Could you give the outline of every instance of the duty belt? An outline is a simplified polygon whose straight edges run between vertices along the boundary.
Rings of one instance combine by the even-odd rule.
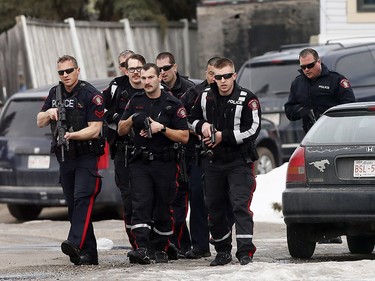
[[[157,160],[166,162],[171,161],[175,161],[176,159],[176,154],[174,149],[170,148],[165,151],[161,153],[154,153],[148,150],[145,150],[145,148],[141,148],[137,150],[136,150],[133,157],[131,158],[129,162],[131,163],[137,160],[142,160],[143,163],[147,164],[153,161]]]

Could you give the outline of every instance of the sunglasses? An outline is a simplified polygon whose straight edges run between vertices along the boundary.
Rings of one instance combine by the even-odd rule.
[[[60,76],[64,75],[64,71],[65,72],[68,74],[72,73],[75,69],[76,68],[67,68],[69,69],[61,70],[57,71]]]
[[[121,68],[122,66],[124,68],[126,65],[125,61],[119,64]]]
[[[137,72],[141,72],[142,68],[143,67],[130,67],[132,68],[128,68],[128,72],[131,73]]]
[[[223,78],[226,80],[232,77],[234,73],[229,73],[225,74],[219,75],[214,75],[214,79],[217,80],[221,80]]]
[[[166,65],[162,67],[159,67],[159,71],[161,72],[163,70],[165,72],[171,69],[174,65],[172,64],[170,65]]]
[[[300,65],[300,67],[302,70],[309,69],[313,68],[315,65],[317,61],[314,61],[314,62],[304,65]]]

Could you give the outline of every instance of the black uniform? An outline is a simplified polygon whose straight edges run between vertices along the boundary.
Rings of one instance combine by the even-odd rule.
[[[97,246],[91,216],[93,207],[95,200],[101,189],[102,182],[97,167],[98,157],[104,153],[104,143],[96,139],[84,141],[69,140],[69,151],[64,151],[64,161],[62,161],[61,147],[56,148],[56,121],[51,121],[51,128],[52,132],[55,136],[52,143],[52,149],[56,154],[57,159],[60,165],[60,181],[68,206],[69,217],[71,225],[69,232],[68,239],[72,244],[80,249],[84,253],[89,254],[92,259],[97,261]],[[88,122],[102,122],[104,114],[104,105],[103,98],[100,92],[87,82],[79,81],[71,93],[67,93],[62,85],[62,102],[66,110],[66,121],[68,130],[78,131],[88,126]],[[53,107],[57,107],[56,94],[56,85],[50,91],[41,111],[45,111]]]
[[[217,130],[222,132],[222,142],[212,149],[212,156],[205,158],[205,198],[209,216],[209,227],[212,237],[211,241],[214,245],[217,252],[230,252],[232,248],[231,243],[232,239],[231,226],[227,216],[227,207],[228,197],[231,204],[235,220],[237,247],[236,257],[240,259],[245,256],[252,257],[256,249],[252,241],[253,235],[253,215],[250,209],[253,193],[255,191],[256,183],[253,173],[254,165],[251,158],[252,141],[256,139],[260,130],[261,112],[258,98],[251,92],[239,86],[235,82],[233,91],[230,96],[220,96],[216,83],[213,83],[208,91],[204,91],[196,101],[191,111],[189,122],[197,134],[202,134],[202,125],[206,122],[213,124]]]
[[[209,253],[209,233],[207,221],[207,212],[204,199],[202,177],[203,179],[203,170],[200,163],[201,153],[201,140],[196,134],[190,133],[188,143],[186,146],[186,158],[188,162],[189,186],[190,216],[190,232],[192,245],[194,250],[203,254]],[[192,107],[198,96],[209,86],[206,79],[202,83],[188,89],[180,99],[187,111],[189,116]]]
[[[186,218],[188,211],[189,183],[180,179],[178,181],[178,189],[175,197],[172,203],[173,214],[174,220],[174,232],[171,238],[171,242],[177,246],[179,250],[179,257],[184,257],[185,253],[190,250],[191,246],[191,240],[189,230],[186,223]],[[173,87],[169,89],[165,84],[162,84],[164,88],[170,91],[176,98],[180,99],[187,90],[195,85],[193,82],[182,76],[176,72],[177,78]],[[187,153],[192,150],[187,147]],[[192,144],[192,143],[189,136],[189,143]],[[189,161],[189,157],[186,157],[186,161]]]
[[[117,127],[125,109],[127,103],[136,93],[143,92],[143,89],[136,89],[131,86],[128,76],[124,75],[116,78],[112,80],[107,89],[103,90],[103,95],[105,102],[105,106],[107,110],[105,117],[105,121],[108,127],[107,136],[107,140],[110,146],[111,158],[114,159],[115,173],[115,181],[117,186],[120,190],[123,202],[125,226],[128,237],[133,249],[135,248],[133,236],[131,234],[131,218],[132,212],[129,182],[129,169],[127,164],[126,153],[128,159],[133,142],[133,140],[127,135],[123,136],[119,136],[117,132]]]
[[[291,85],[290,94],[287,102],[285,105],[285,112],[288,119],[292,121],[303,119],[303,127],[306,133],[310,129],[314,121],[308,118],[309,116],[302,118],[301,113],[301,108],[312,109],[314,114],[315,119],[318,119],[328,108],[341,104],[355,102],[355,96],[348,80],[342,75],[334,71],[329,70],[322,62],[322,71],[320,76],[313,80],[305,76],[302,70],[298,70],[301,74],[295,78]]]
[[[176,152],[173,142],[162,133],[153,134],[151,138],[145,138],[139,135],[144,126],[139,127],[133,124],[135,149],[134,154],[129,161],[130,173],[130,186],[133,212],[132,213],[132,233],[135,238],[135,243],[137,248],[146,248],[149,244],[150,231],[153,230],[153,235],[155,251],[166,251],[169,244],[169,238],[173,230],[173,225],[172,212],[170,208],[170,204],[175,194],[177,185],[176,181],[177,175]],[[140,113],[157,121],[169,128],[187,130],[188,128],[185,109],[180,102],[169,93],[162,90],[160,98],[155,99],[151,99],[145,94],[136,94],[129,102],[123,115],[122,119],[126,119],[135,113]]]

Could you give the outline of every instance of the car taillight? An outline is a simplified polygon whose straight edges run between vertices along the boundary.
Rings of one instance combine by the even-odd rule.
[[[98,164],[98,169],[105,169],[109,168],[109,146],[107,142],[106,141],[105,149],[105,153],[101,156],[100,156]]]
[[[300,146],[294,151],[294,152],[290,158],[287,171],[286,182],[289,183],[301,182],[305,183],[306,181],[305,160],[305,148]]]

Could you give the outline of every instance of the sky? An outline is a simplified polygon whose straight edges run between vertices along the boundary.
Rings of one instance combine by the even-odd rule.
[[[186,266],[181,268],[176,264],[169,264],[163,267],[156,273],[155,268],[142,268],[138,271],[129,271],[126,275],[126,280],[203,280],[208,281],[233,280],[240,281],[244,280],[271,281],[292,281],[296,280],[327,281],[375,280],[375,260],[365,259],[350,259],[346,245],[336,246],[342,254],[330,255],[334,258],[319,259],[303,262],[296,262],[290,257],[286,247],[285,253],[276,252],[274,257],[268,259],[260,257],[255,254],[253,263],[245,266],[241,266],[236,262],[220,267],[213,267],[207,266],[207,262],[200,264],[195,264],[187,269]],[[258,222],[267,222],[279,224],[284,224],[282,214],[273,210],[272,206],[275,202],[281,204],[281,200],[282,192],[285,188],[285,181],[287,166],[287,162],[281,166],[264,175],[257,175],[257,188],[254,194],[253,200],[251,208],[254,213],[254,218],[255,224]],[[286,238],[281,239],[269,239],[269,243],[282,243],[286,246]],[[111,276],[125,277],[115,269],[111,272]],[[111,241],[104,241],[103,246],[107,243]],[[288,258],[284,258],[279,259],[280,255]],[[333,245],[326,246],[328,250]],[[236,252],[233,249],[232,254]]]

